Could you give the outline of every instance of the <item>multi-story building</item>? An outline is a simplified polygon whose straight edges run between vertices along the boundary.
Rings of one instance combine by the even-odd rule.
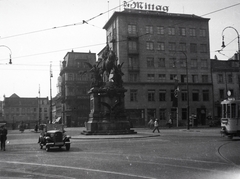
[[[187,109],[189,105],[189,114],[193,114],[197,115],[197,119],[193,125],[207,125],[207,115],[212,115],[213,110],[211,68],[209,44],[209,19],[193,15],[168,13],[162,12],[126,9],[121,12],[115,12],[107,22],[103,28],[106,29],[107,41],[110,47],[115,51],[118,58],[118,63],[124,62],[122,69],[124,76],[123,75],[124,86],[127,90],[125,97],[125,107],[128,112],[133,123],[142,125],[146,125],[151,117],[160,119],[161,126],[165,125],[171,115],[174,125],[187,125],[188,113]],[[174,86],[177,81],[179,87],[178,100],[178,108],[173,107],[172,104],[174,97]]]
[[[224,100],[229,98],[240,99],[240,93],[239,89],[240,85],[240,75],[239,64],[239,60],[221,60],[213,59],[211,60],[212,64],[212,77],[213,81],[214,107],[214,116],[218,117],[219,119],[221,116],[221,107],[220,102]]]
[[[91,84],[91,77],[90,73],[85,72],[90,70],[88,66],[85,62],[87,62],[93,65],[96,61],[96,53],[88,53],[68,52],[64,58],[62,65],[60,74],[61,78],[61,92],[62,114],[62,123],[69,127],[83,126],[84,122],[88,121],[88,117],[90,112],[90,99],[88,94]]]
[[[22,98],[15,94],[14,94],[9,97],[4,96],[3,107],[3,112],[4,120],[10,128],[11,126],[14,130],[22,121],[26,126],[27,128],[29,127],[33,128],[37,123],[47,123],[49,119],[49,102],[48,97],[44,98]]]

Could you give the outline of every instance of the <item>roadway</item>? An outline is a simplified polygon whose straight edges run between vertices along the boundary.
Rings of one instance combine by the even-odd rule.
[[[6,151],[0,151],[0,178],[80,178],[115,179],[138,178],[153,179],[157,178],[172,179],[203,179],[236,179],[240,178],[240,138],[229,139],[220,135],[218,128],[204,128],[187,130],[185,129],[161,129],[161,133],[152,133],[151,129],[139,128],[133,129],[138,132],[136,135],[117,135],[115,136],[107,135],[85,136],[80,134],[84,128],[66,128],[67,133],[72,136],[72,142],[70,151],[66,151],[64,148],[60,149],[56,148],[49,151],[41,150],[37,142],[39,134],[27,129],[23,134],[16,130],[13,131],[9,130],[8,139],[9,143],[7,145]]]

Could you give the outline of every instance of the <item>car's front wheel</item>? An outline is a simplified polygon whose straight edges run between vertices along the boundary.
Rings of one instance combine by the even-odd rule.
[[[46,150],[47,152],[51,149],[50,148],[49,146],[46,146]]]
[[[66,150],[69,151],[70,149],[70,144],[66,144]]]

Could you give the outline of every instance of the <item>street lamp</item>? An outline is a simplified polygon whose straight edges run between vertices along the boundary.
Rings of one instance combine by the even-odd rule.
[[[235,30],[236,34],[237,32],[238,44],[237,58],[239,58],[236,60],[239,60],[239,73],[240,71],[240,37],[238,32],[234,27],[230,26],[229,26],[225,28],[224,28],[222,32],[222,47],[221,45],[222,49],[226,47],[224,41],[224,35],[223,34],[226,29],[230,28],[234,30]],[[238,79],[239,81],[239,95],[240,93],[240,79]]]
[[[12,64],[12,57],[11,59],[12,52],[10,48],[8,46],[4,45],[0,45],[0,47],[4,47],[8,49],[10,51],[9,56],[10,56],[9,63],[10,64]]]
[[[186,63],[186,80],[187,94],[187,128],[189,131],[189,107],[190,109],[189,104],[189,89],[188,74],[188,59],[186,53],[183,51],[179,51],[184,54],[186,61],[185,59]]]
[[[50,117],[49,115],[50,120],[50,124],[52,124],[52,86],[51,88],[52,84],[51,79],[53,77],[52,70],[52,64],[50,64]]]
[[[237,32],[238,44],[238,51],[237,52],[238,56],[237,57],[239,61],[240,59],[240,37],[238,32],[234,27],[230,26],[229,26],[225,28],[224,28],[222,32],[222,46],[220,47],[225,48],[226,47],[224,41],[224,35],[223,34],[226,29],[230,28],[234,30],[235,30],[236,34]]]

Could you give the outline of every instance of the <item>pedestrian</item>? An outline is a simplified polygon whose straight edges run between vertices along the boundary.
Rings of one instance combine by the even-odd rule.
[[[1,146],[1,150],[5,151],[6,150],[5,146],[7,138],[7,132],[8,134],[6,127],[5,129],[5,125],[2,125],[0,128],[0,134]]]
[[[154,122],[154,125],[153,134],[157,128],[158,132],[159,133],[160,133],[159,128],[158,119],[156,118]]]
[[[168,127],[171,128],[172,126],[172,120],[170,115],[168,122]]]
[[[154,124],[154,122],[152,118],[151,118],[148,123],[150,129],[152,129],[152,128]]]
[[[38,132],[38,124],[36,124],[35,127],[35,132]]]

